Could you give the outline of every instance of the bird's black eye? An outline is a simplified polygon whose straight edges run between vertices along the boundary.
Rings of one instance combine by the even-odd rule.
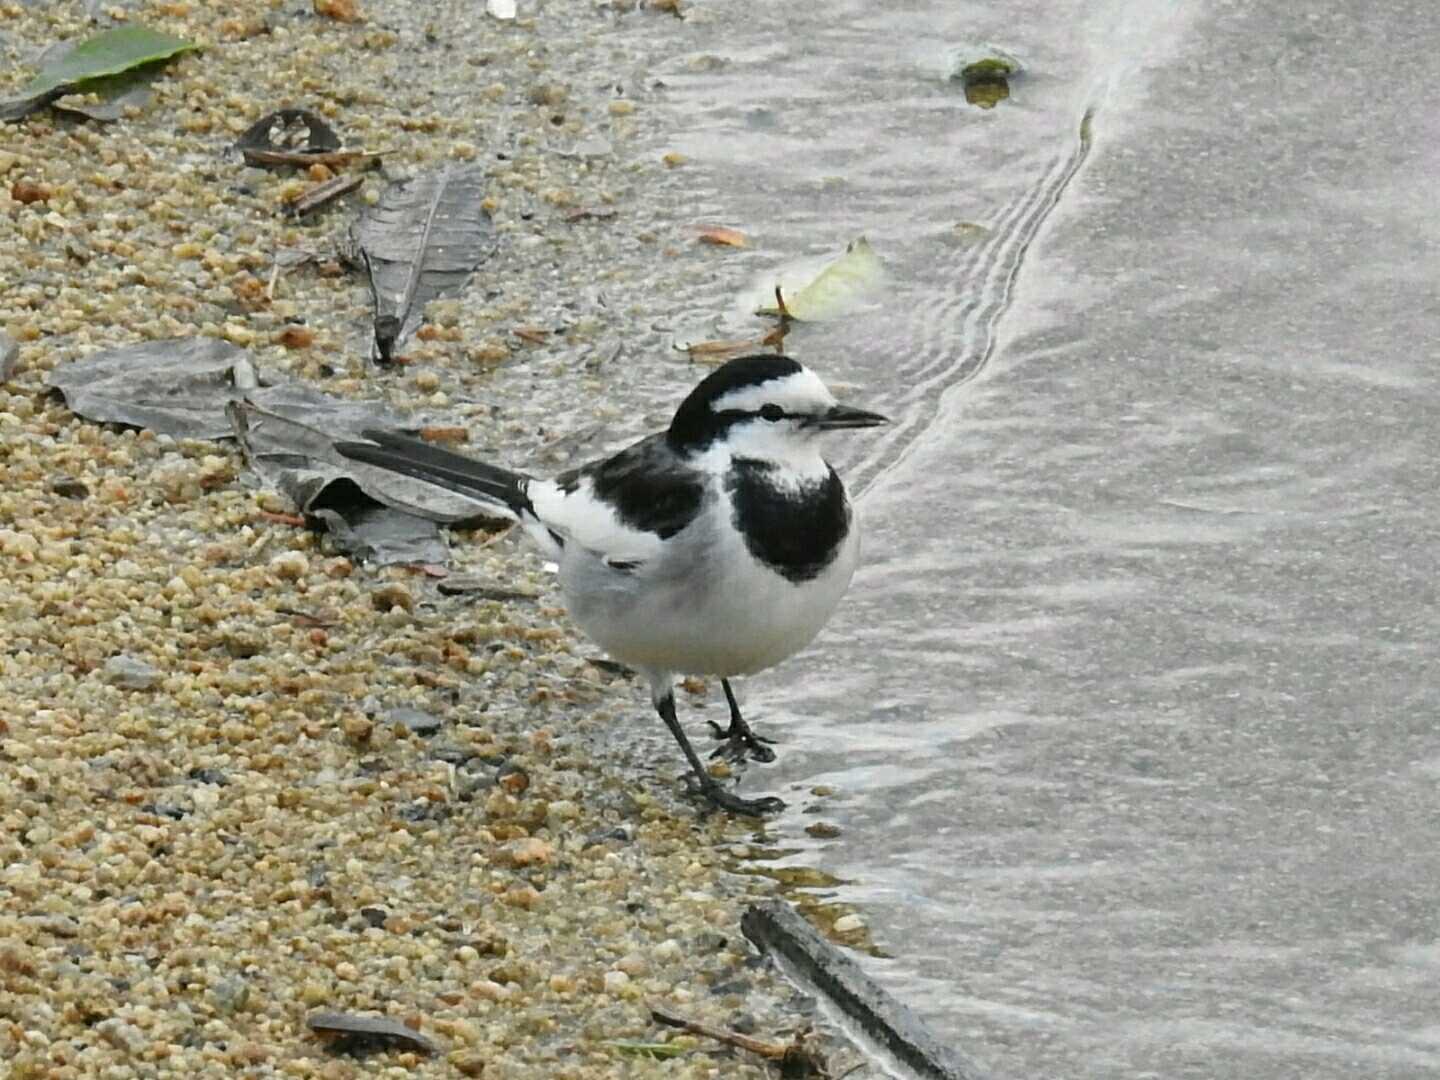
[[[781,406],[771,403],[766,403],[759,411],[760,417],[769,422],[777,422],[785,418],[785,411]]]

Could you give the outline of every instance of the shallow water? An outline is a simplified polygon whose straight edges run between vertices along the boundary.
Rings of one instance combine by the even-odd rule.
[[[794,857],[837,873],[890,958],[866,966],[1002,1076],[1409,1078],[1440,1072],[1440,847],[1440,737],[1435,724],[1437,393],[1436,117],[1426,108],[1440,34],[1440,7],[1425,2],[1333,3],[1304,10],[1240,3],[930,3],[734,6],[686,28],[695,50],[661,74],[683,132],[678,146],[709,186],[695,213],[763,237],[752,269],[866,234],[894,269],[883,309],[797,333],[791,351],[899,420],[893,433],[836,455],[862,487],[867,560],[841,613],[809,654],[747,684],[755,721],[781,738],[781,764],[750,770],[749,789],[791,793],[790,835],[811,821],[796,793],[824,782],[842,793],[820,805],[843,834]],[[994,40],[1029,65],[1011,100],[988,112],[970,108],[941,76],[946,45]],[[713,310],[719,293],[694,290],[695,311]]]

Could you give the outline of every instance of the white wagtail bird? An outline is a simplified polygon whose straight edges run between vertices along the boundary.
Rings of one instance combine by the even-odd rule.
[[[761,815],[784,808],[779,798],[744,799],[725,789],[708,773],[677,720],[673,686],[676,674],[719,675],[732,716],[728,730],[711,723],[732,754],[769,761],[775,757],[742,719],[729,679],[771,667],[808,645],[827,621],[851,581],[860,548],[851,506],[838,474],[821,455],[818,436],[833,430],[873,427],[888,421],[875,413],[839,404],[817,375],[791,358],[759,354],[731,360],[704,378],[679,406],[668,428],[610,457],[545,480],[531,477],[389,432],[364,430],[367,442],[337,443],[341,455],[460,492],[517,521],[559,569],[559,583],[572,619],[614,659],[639,671],[649,682],[654,706],[686,756],[700,791],[711,803],[738,814]]]

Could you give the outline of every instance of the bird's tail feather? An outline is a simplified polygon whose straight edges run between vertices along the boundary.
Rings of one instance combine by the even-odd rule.
[[[338,442],[334,448],[343,456],[416,478],[505,508],[517,517],[527,512],[533,515],[533,507],[526,491],[528,476],[437,447],[420,440],[381,430],[367,429],[361,433],[369,442]]]

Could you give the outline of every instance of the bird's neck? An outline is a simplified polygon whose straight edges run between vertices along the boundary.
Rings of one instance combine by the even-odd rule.
[[[717,476],[726,476],[738,465],[763,472],[771,483],[798,486],[806,486],[827,481],[831,468],[821,455],[816,439],[768,437],[762,432],[754,432],[739,440],[718,441],[691,459],[696,467]]]

